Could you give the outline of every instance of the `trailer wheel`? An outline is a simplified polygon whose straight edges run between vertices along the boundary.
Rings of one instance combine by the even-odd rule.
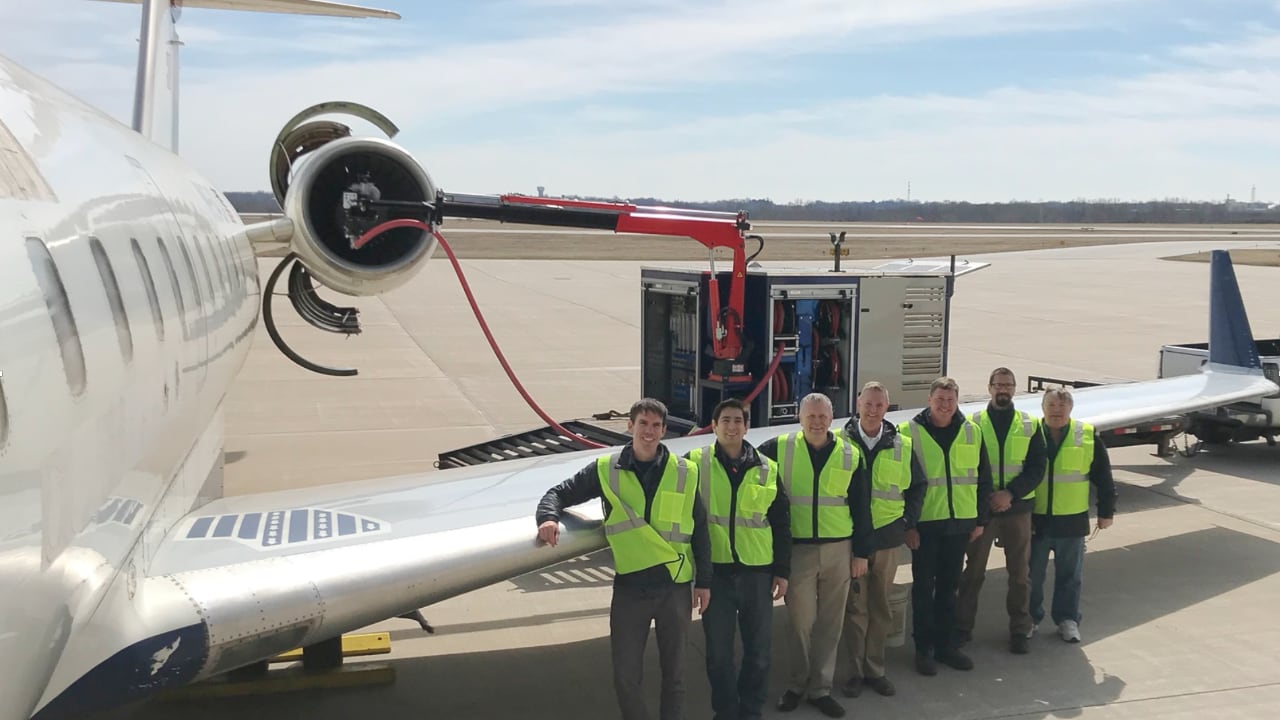
[[[1228,444],[1232,441],[1234,434],[1234,429],[1227,426],[1206,424],[1202,423],[1194,431],[1195,435],[1203,442],[1212,445],[1224,445]]]

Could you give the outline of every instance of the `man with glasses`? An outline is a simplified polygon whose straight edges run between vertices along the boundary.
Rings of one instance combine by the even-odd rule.
[[[957,630],[961,644],[971,640],[977,612],[978,600],[993,542],[1003,549],[1008,577],[1006,608],[1009,616],[1010,650],[1016,654],[1027,654],[1032,627],[1029,605],[1030,583],[1031,514],[1036,488],[1045,475],[1045,443],[1039,419],[1015,408],[1012,397],[1016,387],[1016,379],[1011,369],[1000,367],[991,372],[988,388],[991,400],[986,408],[973,414],[971,420],[982,430],[983,444],[992,472],[994,491],[990,498],[991,519],[981,535],[969,543],[966,554],[967,565],[961,578],[957,606]]]

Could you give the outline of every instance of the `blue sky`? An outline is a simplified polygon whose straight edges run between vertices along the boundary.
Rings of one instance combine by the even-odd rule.
[[[442,188],[455,192],[533,192],[541,184],[551,193],[696,200],[765,196],[777,201],[899,198],[911,182],[913,198],[930,200],[1245,199],[1256,184],[1259,200],[1280,200],[1280,0],[634,0],[436,0],[369,3],[401,12],[399,22],[185,10],[178,29],[183,45],[182,154],[224,190],[265,189],[267,149],[282,123],[308,104],[337,98],[364,102],[388,114],[403,130],[396,140],[415,154]],[[0,50],[127,123],[130,113],[139,7],[113,3],[60,0],[0,7]]]

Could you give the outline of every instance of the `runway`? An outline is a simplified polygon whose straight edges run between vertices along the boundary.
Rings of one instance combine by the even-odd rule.
[[[1035,639],[1031,656],[1013,657],[1005,649],[1002,557],[993,552],[972,654],[978,667],[967,674],[943,668],[934,679],[913,674],[909,647],[891,649],[889,671],[899,695],[841,700],[852,715],[892,718],[1010,718],[1269,717],[1280,698],[1280,628],[1274,621],[1274,599],[1280,595],[1280,480],[1274,470],[1279,449],[1255,443],[1187,458],[1156,459],[1148,446],[1113,451],[1120,496],[1116,525],[1090,542],[1086,562],[1081,646],[1066,645],[1045,631]],[[396,474],[430,472],[438,452],[541,425],[506,381],[485,344],[447,263],[437,259],[407,286],[380,299],[359,299],[366,332],[350,340],[323,335],[282,311],[288,341],[314,362],[360,367],[357,378],[328,378],[305,373],[280,356],[262,330],[227,404],[227,492],[237,494]],[[268,716],[327,718],[597,718],[616,717],[608,658],[608,553],[466,594],[423,611],[439,631],[427,637],[410,621],[391,620],[374,627],[391,631],[397,682],[393,687],[198,703],[152,704],[133,713],[135,718]],[[1208,265],[1158,259],[1217,247],[1274,247],[1276,242],[1252,237],[1247,241],[1182,241],[969,255],[992,266],[956,281],[948,369],[966,395],[981,394],[990,368],[1005,364],[1019,373],[1100,380],[1153,378],[1161,343],[1203,341],[1207,332]],[[529,391],[557,419],[628,407],[639,388],[639,266],[654,264],[700,266],[698,262],[467,260],[463,264],[495,334]],[[1256,337],[1276,337],[1280,289],[1275,268],[1236,266]],[[694,623],[687,673],[689,717],[710,717],[701,627]],[[656,651],[651,646],[646,684],[656,702]],[[776,650],[772,686],[780,693],[786,665]],[[803,708],[781,718],[820,718],[815,710]],[[774,632],[787,620],[779,603]]]

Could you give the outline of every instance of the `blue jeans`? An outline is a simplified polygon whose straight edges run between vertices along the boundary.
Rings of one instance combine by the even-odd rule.
[[[1053,537],[1037,534],[1032,537],[1030,559],[1030,616],[1037,626],[1045,617],[1043,584],[1045,579],[1050,551],[1055,555],[1055,574],[1051,616],[1054,623],[1059,624],[1066,620],[1081,621],[1081,615],[1079,610],[1081,594],[1085,545],[1083,536],[1071,537]]]
[[[740,572],[736,574],[714,576],[711,588],[711,601],[701,620],[706,639],[706,668],[711,689],[712,707],[717,720],[747,720],[761,717],[767,695],[771,653],[772,575],[765,572]],[[742,636],[743,656],[741,668],[735,669],[735,636],[739,630]]]

